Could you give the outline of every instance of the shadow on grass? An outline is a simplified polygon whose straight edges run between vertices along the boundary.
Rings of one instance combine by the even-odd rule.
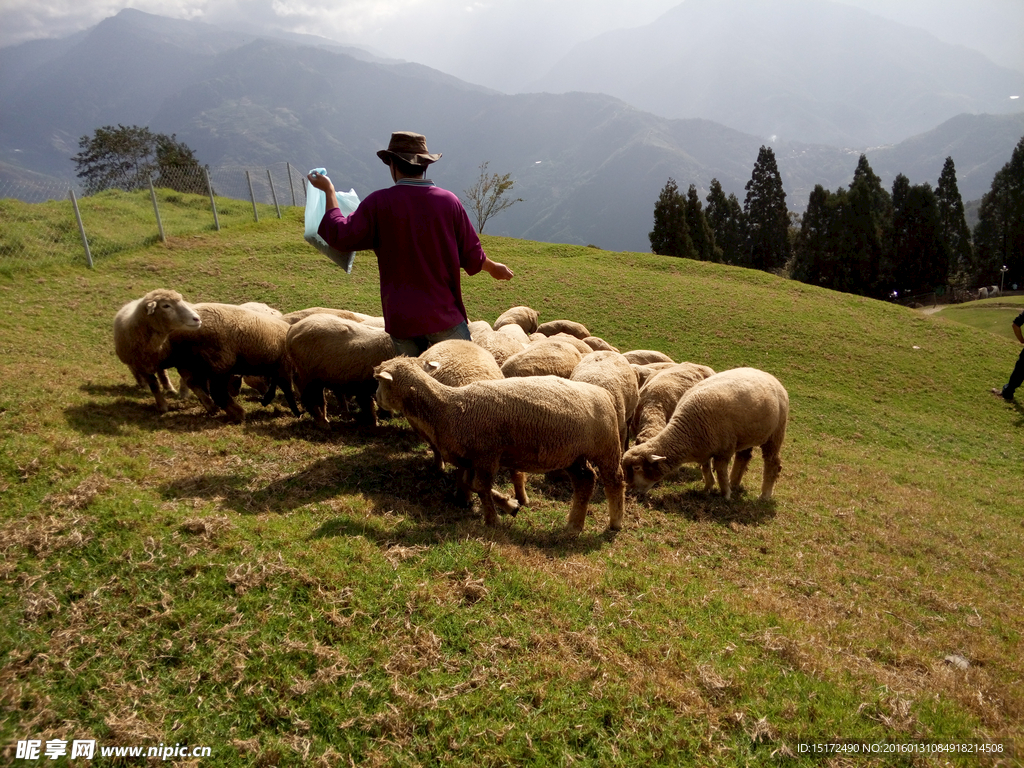
[[[650,506],[666,513],[684,517],[694,522],[712,522],[726,526],[733,524],[757,526],[766,524],[776,518],[776,500],[761,501],[758,496],[760,486],[752,493],[747,490],[752,478],[746,475],[744,485],[733,493],[732,499],[727,501],[716,491],[708,493],[703,490],[703,480],[699,468],[686,466],[671,481],[678,484],[699,483],[701,488],[666,492],[660,495],[648,497]]]

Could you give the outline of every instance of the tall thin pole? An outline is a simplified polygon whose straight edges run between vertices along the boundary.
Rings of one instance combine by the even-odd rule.
[[[251,198],[254,216],[254,220],[258,223],[259,219],[257,207],[251,179],[250,172],[246,169],[246,176]]]
[[[281,213],[280,206],[279,206],[273,181],[270,169],[268,167],[267,171],[268,179],[272,196],[276,210],[278,219],[282,218]]]
[[[86,233],[77,202],[73,189],[69,189],[69,195],[72,203],[79,229],[85,252],[88,268],[93,268],[93,261]]]
[[[208,168],[204,166],[203,170],[208,190],[214,218],[214,222],[216,231],[220,231],[219,219],[213,191],[209,176]]]
[[[295,207],[296,203],[295,190],[293,180],[291,174],[291,170],[290,163],[286,163],[289,183],[291,194],[291,198],[292,206]]]
[[[149,175],[148,182],[157,223],[161,242],[166,242],[165,235],[157,202],[157,198],[153,184],[151,175]]]

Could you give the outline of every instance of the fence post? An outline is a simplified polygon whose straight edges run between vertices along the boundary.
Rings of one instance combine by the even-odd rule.
[[[85,252],[88,268],[93,268],[93,262],[90,249],[83,222],[80,213],[75,194],[73,189],[69,189],[69,196],[72,203],[79,229]]]
[[[268,179],[272,196],[276,210],[277,214],[277,218],[282,218],[281,211],[279,206],[273,181],[270,169],[268,167],[267,171]]]
[[[151,174],[150,174],[148,179],[150,192],[155,213],[161,242],[166,242],[165,236],[163,228],[154,187],[153,184]]]
[[[249,170],[246,170],[246,176],[251,198],[254,216],[254,220],[258,223],[259,219],[257,207]]]
[[[211,185],[209,175],[208,168],[204,166],[203,170],[208,190],[213,213],[215,226],[216,231],[220,231],[219,219],[214,196],[214,192]]]
[[[291,173],[291,168],[290,163],[286,163],[289,183],[291,195],[292,206],[295,207],[296,205],[295,190]]]

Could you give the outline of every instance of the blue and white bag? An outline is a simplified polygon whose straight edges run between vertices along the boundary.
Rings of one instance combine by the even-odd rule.
[[[347,273],[351,273],[354,259],[355,252],[342,252],[329,245],[317,232],[326,210],[326,193],[307,183],[306,194],[305,221],[305,240],[315,247],[334,262],[345,269]],[[352,189],[346,193],[338,192],[337,196],[340,210],[346,217],[356,210],[360,202],[356,192]],[[326,169],[318,168],[309,172],[326,176]]]

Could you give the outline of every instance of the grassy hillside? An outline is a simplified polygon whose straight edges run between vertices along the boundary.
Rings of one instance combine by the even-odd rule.
[[[375,262],[362,253],[349,276],[302,242],[301,210],[289,209],[285,218],[182,237],[98,261],[94,269],[58,266],[0,274],[0,586],[0,736],[11,759],[18,739],[94,739],[102,746],[210,746],[212,755],[181,765],[536,765],[1011,765],[1011,759],[884,754],[820,759],[800,746],[837,739],[889,744],[995,741],[1024,755],[1021,469],[1024,411],[987,394],[1013,367],[1017,343],[944,318],[734,268],[647,255],[485,237],[488,254],[517,271],[510,284],[480,275],[463,279],[471,319],[493,319],[510,305],[529,304],[545,319],[574,318],[621,349],[650,348],[716,368],[755,366],[775,374],[791,393],[792,414],[775,501],[759,503],[760,456],[751,463],[747,493],[730,503],[702,493],[699,470],[691,466],[644,498],[628,497],[625,530],[607,533],[607,504],[599,493],[581,537],[563,535],[570,490],[538,476],[529,481],[533,506],[489,530],[477,513],[451,504],[451,481],[434,474],[428,449],[399,418],[373,430],[340,422],[326,435],[276,402],[265,409],[249,394],[243,426],[205,416],[195,400],[178,402],[163,416],[112,352],[111,322],[117,307],[155,287],[174,287],[192,301],[262,301],[287,311],[320,304],[379,314]]]

